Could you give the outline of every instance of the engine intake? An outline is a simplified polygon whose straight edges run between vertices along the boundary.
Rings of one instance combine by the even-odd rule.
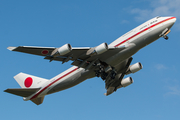
[[[91,55],[89,56],[97,55],[101,54],[107,51],[109,48],[107,43],[103,43],[98,46],[93,48],[92,48],[87,51],[86,55]]]
[[[70,44],[66,44],[62,46],[63,47],[58,48],[58,52],[60,55],[64,55],[70,52],[71,52],[72,48]]]
[[[143,67],[141,63],[139,62],[137,63],[136,63],[130,66],[129,67],[128,72],[127,70],[126,75],[131,74],[129,73],[134,73],[142,69]]]
[[[101,44],[95,48],[95,52],[98,54],[101,54],[107,51],[108,49],[108,44],[107,43],[103,43]]]
[[[126,78],[121,81],[121,85],[122,87],[126,87],[133,83],[133,79],[131,77],[127,77],[129,78]]]

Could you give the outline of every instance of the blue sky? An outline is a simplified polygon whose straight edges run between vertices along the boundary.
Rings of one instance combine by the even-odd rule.
[[[64,1],[56,0],[52,1],[46,0],[33,0],[29,1],[19,0],[0,0],[0,22],[1,58],[0,77],[1,75],[0,93],[1,97],[0,102],[1,107],[0,110],[1,115],[0,119],[12,120],[13,119],[25,120],[48,119],[77,120],[107,120],[112,119],[117,120],[121,119],[126,120],[140,120],[144,119],[149,120],[153,119],[157,120],[161,119],[166,120],[172,119],[179,120],[180,116],[179,112],[180,110],[180,76],[179,71],[180,65],[179,61],[180,41],[180,20],[180,0],[141,0],[135,1],[129,0],[123,1],[115,0],[111,1],[107,0],[93,0],[89,1],[83,0],[72,0]],[[104,82],[99,78],[90,79],[72,88],[53,94],[46,96],[42,105],[37,106],[30,101],[24,102],[21,97],[2,92],[8,88],[18,88],[20,87],[13,78],[17,73],[22,72],[49,79],[71,67],[70,62],[63,64],[54,61],[50,63],[39,56],[30,55],[16,52],[12,52],[6,49],[9,46],[36,46],[59,47],[69,42],[74,47],[88,46],[93,47],[105,42],[110,43],[120,36],[144,22],[156,16],[173,16],[177,17],[176,25],[174,25],[167,41],[161,38],[143,49],[133,56],[133,63],[141,62],[145,68],[135,74],[129,75],[134,79],[134,83],[126,88],[119,89],[114,93],[107,97],[102,94],[106,92]]]

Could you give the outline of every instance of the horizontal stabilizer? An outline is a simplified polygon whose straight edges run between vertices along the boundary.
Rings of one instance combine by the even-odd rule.
[[[17,88],[13,89],[7,89],[3,92],[6,92],[16,95],[23,97],[27,97],[33,94],[39,90],[41,88]]]

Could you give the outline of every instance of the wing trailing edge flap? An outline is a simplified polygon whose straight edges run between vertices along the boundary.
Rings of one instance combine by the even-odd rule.
[[[23,97],[27,97],[37,92],[40,88],[16,88],[14,89],[7,89],[3,92],[6,92],[16,95]]]
[[[47,56],[43,59],[51,60],[49,61],[53,60],[58,61],[62,61],[68,57],[55,57]]]

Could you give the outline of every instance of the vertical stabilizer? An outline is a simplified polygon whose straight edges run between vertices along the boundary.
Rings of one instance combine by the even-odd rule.
[[[14,78],[22,88],[37,88],[41,87],[42,84],[48,81],[47,79],[42,78],[27,74],[23,73],[20,73],[15,76],[14,77]]]

